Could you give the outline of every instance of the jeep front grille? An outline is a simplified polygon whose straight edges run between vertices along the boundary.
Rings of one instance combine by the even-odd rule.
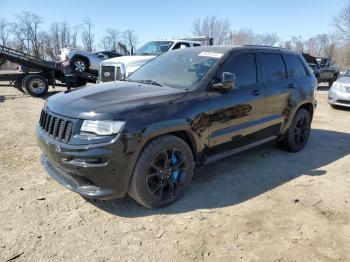
[[[68,143],[70,139],[72,133],[72,129],[73,125],[72,121],[57,116],[49,113],[44,110],[42,110],[39,122],[39,124],[43,131],[44,131],[50,136],[57,140],[64,143]]]

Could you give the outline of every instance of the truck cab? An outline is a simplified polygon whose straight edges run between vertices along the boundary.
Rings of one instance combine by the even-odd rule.
[[[197,47],[202,46],[202,43],[199,41],[176,39],[178,40],[161,40],[151,41],[145,44],[138,49],[136,51],[133,55],[113,58],[105,60],[100,63],[99,70],[99,78],[98,82],[106,82],[122,80],[143,65],[152,59],[166,52],[173,50],[191,47]]]

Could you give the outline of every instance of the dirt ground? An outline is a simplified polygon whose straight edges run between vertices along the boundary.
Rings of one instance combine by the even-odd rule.
[[[45,100],[24,95],[17,90],[0,82],[0,261],[122,261],[307,261],[350,261],[350,110],[332,109],[326,102],[328,88],[321,87],[318,93],[318,107],[314,117],[309,143],[303,151],[295,154],[285,152],[273,145],[231,157],[204,167],[197,171],[190,188],[181,200],[169,207],[159,210],[150,210],[142,207],[129,198],[113,201],[100,201],[88,202],[78,195],[65,189],[48,176],[41,166],[39,158],[41,152],[36,144],[35,126]]]

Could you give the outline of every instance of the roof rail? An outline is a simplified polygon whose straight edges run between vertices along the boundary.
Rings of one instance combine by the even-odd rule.
[[[287,49],[283,47],[278,47],[265,45],[251,44],[247,44],[242,46],[258,47],[270,48],[277,49]]]

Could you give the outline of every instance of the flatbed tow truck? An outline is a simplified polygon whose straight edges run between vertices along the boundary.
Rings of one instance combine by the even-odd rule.
[[[6,61],[8,61],[22,66],[22,70],[14,73],[0,74],[0,81],[6,81],[13,82],[16,88],[29,94],[35,97],[40,97],[45,95],[48,91],[49,85],[55,88],[57,79],[62,83],[65,83],[65,77],[61,69],[61,63],[53,61],[48,61],[40,59],[26,53],[0,45],[0,65]],[[97,78],[95,74],[88,72],[81,73],[75,72],[77,79],[77,86],[85,86],[87,82],[96,82]]]

